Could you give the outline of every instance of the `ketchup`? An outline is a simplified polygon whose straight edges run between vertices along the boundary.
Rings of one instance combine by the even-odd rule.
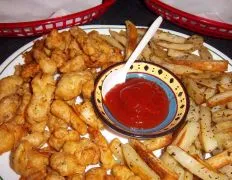
[[[130,127],[135,128],[145,129],[152,128],[158,125],[164,120],[168,113],[169,102],[166,94],[162,88],[158,85],[153,82],[146,80],[142,78],[133,78],[128,80],[124,83],[117,85],[110,90],[106,95],[105,99],[105,103],[112,115],[120,122],[126,126]]]

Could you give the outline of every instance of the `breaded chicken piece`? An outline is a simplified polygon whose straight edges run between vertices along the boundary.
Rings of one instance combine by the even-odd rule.
[[[78,141],[67,141],[64,145],[62,149],[63,149],[63,153],[64,152],[75,155],[77,160],[81,165],[86,166],[99,163],[100,157],[100,151],[97,145],[88,139],[86,138],[84,138]]]
[[[60,72],[64,73],[77,72],[85,70],[87,68],[85,64],[85,60],[86,61],[88,60],[88,56],[82,53],[83,54],[79,54],[74,57],[73,58],[69,60],[64,64],[60,67]]]
[[[22,141],[16,149],[12,152],[11,157],[11,164],[13,169],[20,175],[27,177],[37,172],[46,172],[47,165],[49,164],[48,154],[42,153],[35,149],[33,147],[28,141]]]
[[[20,76],[25,80],[23,81],[30,81],[30,79],[35,77],[39,72],[41,72],[39,64],[35,62],[31,62],[33,63],[27,64],[22,65],[22,68]]]
[[[76,174],[82,174],[85,170],[85,166],[79,165],[77,159],[76,161],[76,157],[74,155],[63,152],[57,152],[52,155],[50,159],[50,164],[51,168],[57,171],[60,175],[65,176],[70,176]]]
[[[45,132],[40,133],[42,132],[34,132],[22,138],[22,140],[27,141],[34,147],[39,148],[43,146],[47,141],[50,136],[50,135],[49,131],[43,131]]]
[[[51,114],[49,114],[49,118],[47,124],[48,127],[50,132],[52,132],[60,128],[62,128],[67,129],[68,127],[68,123],[64,120],[57,117]]]
[[[93,91],[94,91],[94,79],[92,79],[83,84],[82,91],[82,95],[84,99],[91,99]]]
[[[23,83],[23,79],[21,77],[14,75],[10,76],[4,78],[0,80],[0,100],[4,97],[14,94],[15,94],[20,87]]]
[[[15,95],[10,95],[5,97],[0,100],[0,125],[6,122],[8,122],[12,120],[16,114],[17,110],[19,107],[21,103],[21,97],[19,95],[13,94]]]
[[[32,88],[33,94],[30,102],[27,109],[27,121],[31,124],[35,124],[44,121],[46,122],[48,118],[48,115],[50,111],[50,105],[52,101],[54,95],[55,87],[55,81],[52,75],[44,74],[38,74],[32,81]]]
[[[113,165],[112,171],[111,171],[113,175],[118,179],[116,180],[141,180],[141,178],[140,177],[135,175],[130,169],[123,165],[115,165],[114,167]]]
[[[49,145],[58,151],[61,149],[66,141],[79,141],[80,137],[78,132],[73,130],[70,130],[62,128],[57,128],[59,129],[54,130],[51,135],[48,141]]]
[[[80,72],[75,72],[63,74],[57,85],[57,87],[55,93],[56,98],[58,98],[64,100],[70,100],[80,95],[82,91],[83,84],[93,78],[93,75],[88,71],[84,71]]]
[[[1,154],[10,150],[17,146],[17,145],[22,137],[26,135],[26,129],[24,127],[10,123],[4,123],[4,124],[0,126],[0,154]]]
[[[59,68],[66,63],[67,59],[67,57],[65,53],[61,50],[57,49],[56,49],[52,51],[51,56],[51,61],[55,62],[57,67],[58,68]]]
[[[94,142],[94,143],[98,145],[100,149],[100,160],[102,164],[102,168],[103,167],[107,169],[111,169],[116,163],[116,160],[114,158],[110,149],[107,141],[104,136],[103,136],[99,130],[94,129],[90,127],[89,126],[88,131],[90,135],[90,137]]]
[[[30,90],[30,84],[28,83],[24,83],[21,87],[17,92],[21,97],[21,103],[18,109],[17,110],[16,114],[12,120],[12,122],[19,125],[23,125],[25,123],[26,115],[26,110],[31,99],[32,95],[31,91]]]
[[[70,123],[72,128],[76,130],[82,135],[86,134],[87,132],[87,126],[74,111],[68,104],[63,101],[59,100],[54,100],[51,106],[51,113],[57,117],[67,122],[68,123]]]
[[[87,171],[85,175],[85,180],[105,180],[106,176],[107,176],[106,171],[107,170],[101,167],[95,167],[97,168],[93,168]]]
[[[77,27],[74,27],[70,29],[71,34],[75,37],[79,45],[85,54],[89,56],[89,60],[85,62],[86,66],[89,67],[100,67],[111,62],[119,62],[123,60],[122,54],[118,48],[113,47],[108,43],[101,38],[100,38],[98,33],[97,31],[93,31],[88,34],[81,29]]]
[[[78,104],[74,105],[73,108],[78,115],[79,113],[80,118],[87,124],[91,127],[95,129],[102,129],[103,127],[103,125],[101,121],[97,116],[94,110],[92,103],[89,101],[85,101],[84,103],[80,105]]]
[[[52,30],[48,35],[45,40],[45,44],[47,48],[52,50],[56,49],[65,50],[66,46],[66,44],[64,40],[64,37],[60,34],[62,33],[58,33],[58,30]]]

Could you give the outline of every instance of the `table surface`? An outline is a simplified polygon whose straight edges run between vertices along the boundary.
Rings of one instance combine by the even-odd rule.
[[[98,19],[91,22],[88,24],[111,25],[124,25],[125,20],[130,20],[137,25],[145,26],[149,26],[157,16],[156,14],[147,9],[146,5],[145,5],[143,0],[117,0],[115,4],[111,7],[109,9],[105,14]],[[5,60],[13,53],[18,49],[29,42],[33,40],[38,37],[30,37],[10,38],[2,37],[0,40],[0,65]],[[232,40],[229,40],[204,36],[205,42],[209,44],[217,49],[222,52],[230,58],[232,58]],[[195,34],[195,33],[189,30],[179,27],[166,20],[162,23],[161,28],[164,28],[176,31],[190,35]]]

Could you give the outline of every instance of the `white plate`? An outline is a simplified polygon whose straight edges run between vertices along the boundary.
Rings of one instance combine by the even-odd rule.
[[[14,53],[1,64],[0,69],[0,79],[7,76],[12,75],[14,72],[14,66],[18,64],[22,64],[23,62],[22,54],[27,51],[31,49],[34,42],[35,41],[32,41],[21,48]],[[10,168],[9,163],[9,153],[4,153],[0,158],[0,176],[5,180],[14,180],[19,179],[19,176]],[[109,34],[108,30],[110,29],[112,30],[119,31],[126,28],[124,27],[126,26],[105,25],[89,25],[87,26],[82,26],[83,29],[87,32],[91,31],[92,30],[96,30],[103,34]],[[213,47],[207,44],[204,44],[210,51],[212,54],[214,59],[225,59],[230,61],[231,63],[231,59]],[[117,136],[123,143],[127,142],[127,139],[119,135],[114,133],[111,131],[105,129],[102,132],[105,137],[107,137],[107,140],[110,141]],[[187,35],[173,31],[169,30],[165,30],[165,31],[169,31],[170,33],[185,37],[189,37]],[[160,151],[158,151],[154,154],[159,155]],[[229,71],[231,71],[232,69],[231,67],[229,67]]]

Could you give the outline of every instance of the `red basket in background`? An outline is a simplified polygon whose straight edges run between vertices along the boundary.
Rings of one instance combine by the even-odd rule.
[[[166,4],[158,0],[145,0],[145,3],[150,10],[160,15],[166,19],[178,25],[193,31],[203,34],[211,36],[223,38],[232,39],[232,25],[230,24],[225,23],[212,20],[198,16],[182,11]]]
[[[102,4],[92,8],[79,12],[68,15],[44,20],[34,21],[25,22],[13,23],[0,23],[0,36],[11,37],[18,37],[33,36],[43,34],[48,32],[52,30],[53,29],[61,29],[69,27],[76,25],[80,25],[85,24],[101,16],[110,6],[114,4],[116,0],[103,0]]]

